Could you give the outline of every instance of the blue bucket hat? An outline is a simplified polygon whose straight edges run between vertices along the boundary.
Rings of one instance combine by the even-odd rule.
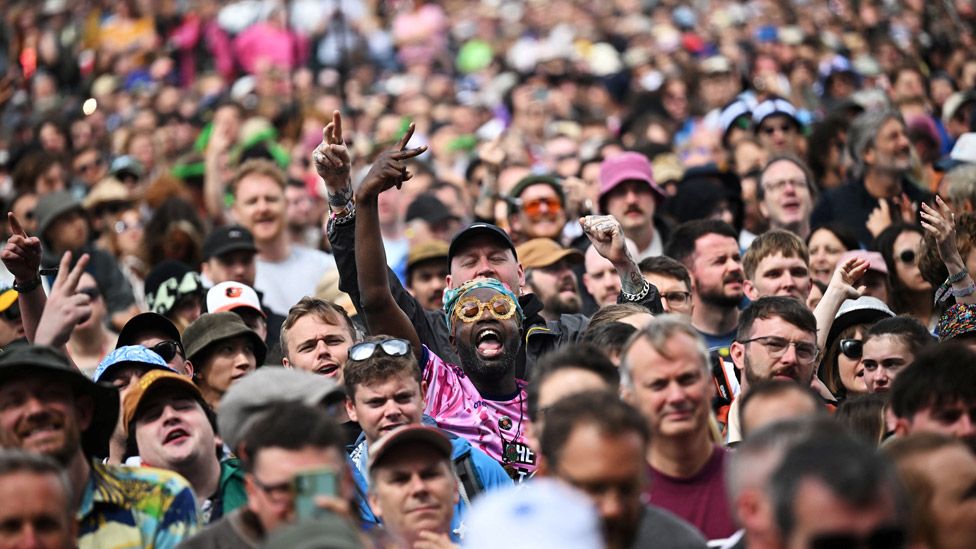
[[[162,369],[174,372],[158,354],[140,345],[129,345],[117,348],[107,355],[98,365],[93,376],[95,382],[101,381],[109,371],[128,364],[143,366],[146,371],[154,369]]]

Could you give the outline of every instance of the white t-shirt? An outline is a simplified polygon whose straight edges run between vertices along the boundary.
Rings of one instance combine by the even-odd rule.
[[[288,310],[302,298],[308,295],[314,295],[317,284],[327,271],[335,268],[335,261],[332,256],[321,251],[292,244],[290,254],[284,261],[272,262],[256,258],[256,268],[255,289],[263,293],[263,304],[274,312],[284,316],[288,315]]]

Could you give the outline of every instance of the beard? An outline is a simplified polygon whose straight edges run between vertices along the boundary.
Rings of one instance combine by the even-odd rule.
[[[736,295],[726,295],[720,287],[718,290],[699,290],[699,296],[702,302],[724,308],[729,308],[738,306],[742,299],[742,294]]]
[[[544,310],[553,315],[571,314],[575,314],[580,312],[582,305],[581,299],[576,295],[569,297],[564,297],[557,292],[543,300]]]
[[[459,345],[457,349],[462,368],[468,376],[482,381],[491,382],[497,381],[503,378],[515,368],[517,355],[521,339],[520,334],[516,332],[508,337],[504,344],[503,351],[498,357],[487,360],[478,355],[477,347],[471,344]]]

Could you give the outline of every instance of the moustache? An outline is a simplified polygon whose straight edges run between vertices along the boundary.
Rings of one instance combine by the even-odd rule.
[[[744,276],[740,273],[735,273],[727,276],[723,279],[723,283],[731,283],[735,282],[742,283],[744,282]]]

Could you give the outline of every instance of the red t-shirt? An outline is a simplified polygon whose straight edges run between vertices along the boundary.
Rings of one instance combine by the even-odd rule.
[[[730,509],[724,483],[724,464],[728,451],[716,445],[712,455],[702,468],[693,476],[685,478],[677,478],[666,475],[649,466],[649,484],[644,494],[650,504],[666,509],[687,521],[700,530],[707,539],[711,540],[728,538],[737,530]]]

